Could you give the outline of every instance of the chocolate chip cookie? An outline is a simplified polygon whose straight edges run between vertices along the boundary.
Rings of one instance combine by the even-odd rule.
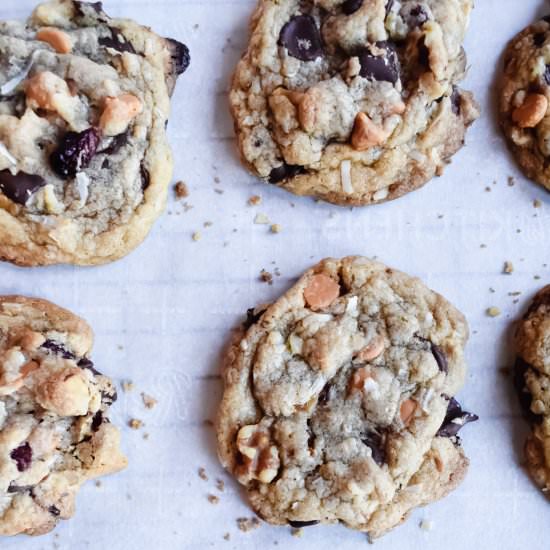
[[[550,98],[550,16],[537,21],[517,35],[509,44],[504,55],[504,73],[501,80],[500,95],[500,122],[514,156],[527,176],[550,190],[550,119],[548,105]]]
[[[297,526],[341,522],[376,538],[403,521],[412,509],[443,497],[461,482],[469,466],[456,433],[467,423],[478,418],[464,411],[453,397],[463,384],[466,370],[463,351],[468,337],[468,326],[461,312],[418,280],[366,258],[350,257],[341,260],[327,259],[305,273],[294,287],[273,304],[250,310],[246,325],[228,350],[224,372],[225,390],[219,415],[217,432],[220,458],[224,466],[245,486],[254,510],[269,523]]]
[[[518,355],[515,371],[515,384],[520,398],[520,402],[525,415],[532,426],[532,432],[525,443],[525,454],[528,471],[535,482],[542,490],[550,496],[550,313],[550,285],[542,289],[536,296],[528,311],[520,323],[516,336]]]
[[[88,325],[73,314],[46,301],[15,296],[0,297],[0,534],[9,536],[24,533],[37,536],[48,532],[62,519],[68,519],[74,514],[75,498],[80,487],[85,481],[122,470],[127,463],[119,448],[119,430],[108,421],[108,410],[117,397],[112,381],[96,370],[90,358],[93,336]]]
[[[190,58],[187,48],[175,40],[161,38],[148,29],[128,20],[110,18],[103,12],[101,2],[90,3],[70,0],[55,0],[38,5],[28,22],[1,22],[0,30],[0,257],[22,265],[66,263],[87,265],[110,262],[127,254],[142,241],[163,209],[172,172],[172,158],[165,131],[170,106],[169,99],[177,78],[187,67]]]
[[[468,0],[261,0],[251,20],[252,34],[248,49],[237,68],[230,93],[230,102],[242,157],[249,169],[265,180],[299,195],[309,195],[341,205],[363,205],[392,200],[421,186],[436,175],[440,175],[449,158],[462,147],[467,128],[480,114],[471,94],[456,87],[465,74],[466,60],[462,44],[473,2]]]

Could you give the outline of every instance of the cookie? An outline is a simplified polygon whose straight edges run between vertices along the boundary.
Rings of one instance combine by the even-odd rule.
[[[0,258],[27,266],[63,263],[86,265],[107,263],[125,255],[141,243],[164,208],[173,164],[165,129],[170,107],[169,97],[178,75],[186,69],[190,59],[187,47],[174,40],[161,38],[148,29],[128,20],[110,18],[103,12],[101,2],[90,3],[68,0],[55,0],[38,5],[28,22],[1,22],[0,30]]]
[[[74,516],[76,494],[85,481],[122,470],[128,464],[119,447],[120,432],[108,421],[108,412],[117,395],[111,380],[96,370],[89,356],[93,340],[92,331],[86,323],[71,313],[46,301],[15,296],[0,297],[0,535],[9,536],[20,534],[39,535],[51,531],[59,521]]]
[[[220,462],[244,485],[256,514],[270,523],[297,526],[340,522],[376,538],[402,522],[414,508],[442,498],[462,481],[469,465],[456,434],[465,424],[478,418],[464,411],[453,397],[463,385],[466,369],[464,350],[469,331],[464,316],[441,296],[428,289],[418,280],[366,258],[350,257],[341,260],[327,259],[305,273],[293,288],[273,304],[249,311],[247,324],[228,350],[224,372],[225,389],[218,420],[217,433]]]
[[[516,337],[518,356],[515,368],[515,384],[523,411],[531,426],[532,430],[525,444],[525,455],[527,468],[532,478],[539,487],[550,496],[550,333],[550,285],[542,289],[536,296],[528,311],[518,326]]]
[[[548,113],[548,104],[550,97],[550,16],[536,22],[520,33],[509,43],[504,55],[504,71],[500,85],[500,122],[510,148],[526,176],[550,190],[550,117]]]
[[[242,158],[250,170],[268,182],[300,195],[309,195],[340,205],[364,205],[392,200],[420,187],[436,175],[440,175],[451,156],[462,147],[467,127],[479,116],[479,110],[471,94],[456,87],[465,74],[466,60],[462,45],[473,0],[261,0],[250,22],[252,33],[248,49],[237,67],[230,93],[230,103]]]

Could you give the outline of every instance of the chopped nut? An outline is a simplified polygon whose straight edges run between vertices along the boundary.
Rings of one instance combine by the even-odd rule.
[[[207,498],[210,503],[215,505],[219,503],[220,500],[218,496],[210,494],[209,494]]]
[[[351,143],[353,148],[358,151],[363,151],[381,144],[385,142],[388,137],[387,132],[382,128],[378,126],[364,113],[360,112],[356,117],[351,139]]]
[[[57,52],[63,54],[70,53],[73,48],[72,38],[66,33],[54,27],[43,27],[37,32],[36,37],[37,40],[48,43]]]
[[[501,314],[501,310],[497,307],[489,307],[486,311],[487,315],[491,317],[497,317]]]
[[[503,273],[508,274],[509,274],[513,273],[514,269],[512,262],[508,261],[504,262]]]
[[[256,529],[260,527],[260,521],[255,517],[253,518],[237,518],[237,524],[238,528],[243,532],[249,532]]]
[[[134,430],[138,430],[142,428],[144,424],[141,420],[137,419],[131,419],[128,424],[130,428],[131,428]]]
[[[545,116],[548,108],[548,100],[544,94],[532,93],[527,96],[521,106],[516,108],[513,113],[512,116],[513,121],[521,128],[534,128],[540,123]]]
[[[99,126],[105,135],[110,136],[116,136],[121,134],[127,130],[130,123],[134,118],[142,112],[143,108],[142,102],[135,96],[131,94],[123,94],[117,97],[106,97],[104,101],[104,108],[99,122]]]
[[[262,199],[261,197],[257,195],[252,195],[248,200],[248,204],[251,206],[256,206],[262,203]]]
[[[146,408],[151,409],[153,409],[158,403],[158,401],[152,397],[142,392],[141,395],[144,404]]]
[[[208,481],[208,476],[207,476],[205,468],[201,467],[198,471],[198,474],[201,479],[205,481]]]
[[[304,290],[304,298],[308,306],[313,310],[318,310],[323,309],[329,306],[337,299],[340,294],[340,286],[336,281],[327,275],[323,274],[317,274],[312,276],[307,286]]]
[[[271,444],[270,435],[266,427],[257,424],[245,426],[240,429],[237,436],[237,446],[242,459],[242,464],[237,468],[238,477],[247,482],[255,479],[267,484],[271,482],[277,475],[280,465],[279,452],[276,446]]]
[[[272,224],[270,228],[271,232],[276,234],[281,232],[282,230],[282,226],[279,224]]]
[[[189,191],[187,185],[182,181],[178,181],[180,182],[177,182],[174,188],[176,196],[179,199],[185,198],[189,196]]]

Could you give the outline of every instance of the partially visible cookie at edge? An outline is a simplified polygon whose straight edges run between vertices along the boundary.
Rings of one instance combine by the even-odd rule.
[[[535,297],[532,303],[517,329],[516,338],[518,357],[516,362],[514,379],[523,411],[531,426],[531,432],[525,444],[525,456],[527,468],[533,480],[550,497],[550,285],[543,288]]]
[[[510,148],[526,176],[550,190],[550,113],[548,107],[550,99],[550,15],[532,24],[511,40],[506,49],[504,56],[504,68],[500,84],[500,123]]]
[[[299,195],[308,195],[342,205],[364,205],[392,200],[418,188],[443,171],[447,162],[463,145],[467,128],[480,114],[472,94],[457,87],[466,70],[466,58],[462,45],[473,4],[471,0],[260,0],[251,21],[251,38],[246,52],[237,67],[230,90],[230,103],[243,162],[254,173],[265,180]]]
[[[149,29],[130,20],[110,18],[103,10],[101,2],[83,2],[74,0],[53,0],[39,5],[27,22],[9,21],[0,23],[0,258],[27,266],[63,263],[90,265],[111,262],[127,254],[141,243],[164,208],[173,166],[172,155],[165,133],[170,109],[170,97],[177,78],[189,65],[188,47],[172,39],[162,38]]]
[[[349,257],[341,260],[327,259],[306,272],[294,286],[273,304],[249,310],[247,322],[226,353],[224,373],[225,388],[217,425],[218,451],[222,464],[244,486],[256,514],[270,523],[297,527],[339,522],[377,538],[403,521],[413,509],[444,497],[462,481],[469,465],[457,435],[461,427],[478,417],[464,411],[454,397],[464,383],[466,369],[464,350],[468,337],[467,321],[456,308],[417,279],[365,258]]]
[[[127,461],[120,449],[120,435],[118,429],[109,422],[108,411],[118,395],[111,380],[96,369],[90,357],[93,340],[92,330],[85,322],[73,314],[44,300],[13,296],[0,297],[0,535],[11,536],[19,534],[40,535],[51,531],[60,520],[68,519],[74,515],[76,495],[84,481],[120,471],[126,467]]]

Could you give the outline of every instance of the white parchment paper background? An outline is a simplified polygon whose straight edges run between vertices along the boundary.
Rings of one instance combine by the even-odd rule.
[[[133,393],[121,393],[111,418],[123,428],[123,445],[131,464],[126,472],[104,480],[100,489],[90,482],[79,494],[77,516],[46,537],[1,540],[1,548],[9,550],[65,549],[178,549],[233,548],[241,550],[275,548],[348,549],[366,546],[366,537],[337,526],[310,528],[300,540],[291,536],[288,528],[263,527],[245,535],[236,529],[236,517],[251,516],[239,488],[224,475],[217,462],[213,434],[203,421],[214,417],[220,393],[219,358],[231,331],[248,307],[275,298],[306,268],[324,256],[354,254],[377,256],[394,267],[416,275],[456,304],[468,317],[473,334],[468,349],[470,375],[460,400],[482,420],[464,430],[464,446],[471,460],[471,471],[461,488],[445,500],[415,513],[408,523],[375,544],[379,550],[417,548],[436,550],[548,548],[550,537],[550,504],[535,490],[518,464],[524,431],[509,381],[498,369],[511,364],[511,322],[520,315],[535,290],[549,281],[550,195],[521,176],[511,160],[496,127],[492,94],[503,46],[520,29],[544,12],[543,0],[478,0],[466,44],[471,68],[465,86],[475,91],[485,113],[468,135],[467,145],[440,179],[393,203],[362,209],[344,209],[297,198],[256,181],[239,166],[227,105],[228,78],[246,43],[248,20],[256,0],[105,0],[105,10],[113,15],[131,17],[190,45],[192,66],[178,83],[169,130],[176,157],[175,178],[188,182],[193,208],[187,212],[174,199],[146,242],[132,256],[110,266],[88,269],[66,267],[26,270],[0,264],[0,292],[43,296],[84,316],[96,331],[95,360],[99,369],[120,382],[131,378],[137,386]],[[31,0],[1,0],[0,18],[26,18],[35,3]],[[259,211],[284,228],[279,235],[270,234],[267,226],[252,224]],[[218,477],[226,479],[226,489],[216,507],[207,501]],[[272,287],[257,281],[261,268],[281,270]],[[146,412],[139,394],[143,390],[159,399],[159,406]],[[145,421],[145,429],[133,432],[125,425],[131,417]],[[484,315],[488,306],[498,306],[504,313],[494,320]],[[245,204],[252,194],[262,195],[263,203],[255,208]],[[514,274],[501,275],[504,260],[514,262]],[[434,523],[430,533],[418,528],[422,518]],[[211,481],[201,481],[196,472],[204,466]],[[516,305],[508,292],[523,291]],[[199,243],[190,238],[196,230],[203,234]],[[509,175],[516,177],[516,186],[506,184]],[[533,207],[534,198],[544,203],[538,210]],[[232,535],[229,543],[222,538],[227,531]]]

